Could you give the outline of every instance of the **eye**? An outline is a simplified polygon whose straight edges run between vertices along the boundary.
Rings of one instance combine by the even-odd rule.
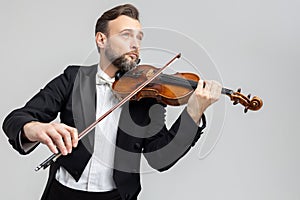
[[[140,33],[138,36],[137,34],[137,39],[141,41],[142,41],[143,37],[142,33],[141,35]]]
[[[130,37],[130,33],[128,32],[124,32],[120,35],[124,38],[127,39]]]

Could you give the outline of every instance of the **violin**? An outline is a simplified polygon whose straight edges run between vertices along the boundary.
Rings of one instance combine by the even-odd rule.
[[[169,105],[173,106],[177,106],[186,104],[189,98],[197,86],[198,82],[200,78],[197,74],[191,73],[181,73],[177,72],[177,73],[170,75],[161,73],[152,81],[132,97],[131,100],[139,100],[143,98],[155,98],[159,102]],[[118,97],[122,99],[129,95],[131,93],[139,86],[144,82],[153,76],[159,69],[155,67],[150,65],[140,65],[135,68],[125,73],[120,72],[116,74],[116,80],[111,87]],[[241,89],[238,89],[235,93],[232,89],[222,88],[221,93],[225,95],[229,96],[234,105],[239,104],[243,105],[245,114],[249,109],[254,111],[258,110],[262,107],[263,103],[259,97],[255,96],[250,100],[251,95],[250,94],[246,96],[241,93]]]
[[[173,75],[169,75],[161,73],[176,59],[180,58],[181,54],[178,54],[161,68],[156,68],[150,65],[140,65],[133,69],[125,73],[119,71],[116,75],[116,81],[113,83],[112,88],[116,94],[121,99],[119,103],[114,106],[97,119],[96,121],[91,124],[78,135],[78,139],[80,140],[88,134],[95,126],[112,112],[130,100],[139,100],[143,98],[156,98],[158,101],[168,105],[176,106],[185,104],[197,86],[200,77],[192,73],[177,73]],[[239,103],[245,107],[244,112],[248,112],[248,109],[253,110],[258,110],[262,107],[263,103],[260,98],[255,96],[250,101],[250,95],[246,96],[240,93],[240,89],[236,92],[226,88],[222,88],[222,94],[228,95],[235,105]],[[45,169],[57,160],[62,155],[60,152],[50,156],[35,168],[35,171],[39,171],[41,168]]]

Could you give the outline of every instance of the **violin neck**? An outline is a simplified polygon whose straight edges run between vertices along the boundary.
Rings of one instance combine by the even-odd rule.
[[[231,95],[235,92],[233,90],[226,88],[222,88],[221,93],[222,94],[227,95]],[[187,80],[187,81],[191,87],[195,90],[197,88],[198,82],[191,80]]]
[[[233,90],[225,88],[222,88],[221,94],[223,94],[231,96],[234,92]]]
[[[167,75],[161,75],[161,77],[160,81],[162,81],[166,83],[170,83],[176,85],[182,86],[187,88],[190,87],[194,90],[197,88],[198,82],[193,80],[183,79],[178,77],[174,77]],[[233,94],[234,92],[233,90],[225,88],[222,88],[221,93],[222,94],[229,95],[229,96]]]

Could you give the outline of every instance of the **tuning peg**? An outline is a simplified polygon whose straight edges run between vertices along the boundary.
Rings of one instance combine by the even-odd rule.
[[[241,88],[238,88],[237,91],[239,94],[241,92]]]
[[[244,113],[247,113],[248,109],[249,108],[245,108],[244,111]]]
[[[251,96],[251,94],[248,94],[247,97],[249,100]]]
[[[233,103],[233,105],[235,105],[239,103],[239,100],[235,100]]]

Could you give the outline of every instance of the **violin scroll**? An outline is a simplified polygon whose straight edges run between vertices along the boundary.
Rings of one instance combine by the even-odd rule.
[[[256,111],[260,109],[263,105],[263,103],[262,99],[256,96],[255,96],[251,99],[250,100],[251,95],[250,94],[246,96],[241,93],[241,89],[239,88],[236,92],[230,91],[232,92],[227,92],[226,95],[228,95],[230,98],[232,102],[233,100],[233,105],[240,104],[244,106],[244,113],[245,113],[249,110]]]

